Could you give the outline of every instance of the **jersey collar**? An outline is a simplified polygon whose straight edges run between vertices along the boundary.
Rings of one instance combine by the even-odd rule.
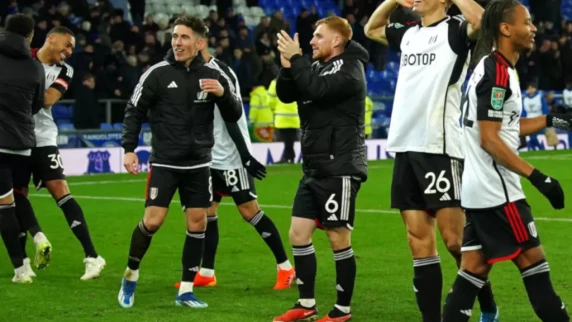
[[[497,57],[498,62],[499,61],[507,67],[514,69],[514,67],[504,55],[501,55],[503,54],[496,50],[492,53]]]

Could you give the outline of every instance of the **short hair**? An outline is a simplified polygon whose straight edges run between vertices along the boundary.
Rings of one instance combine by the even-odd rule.
[[[33,18],[23,14],[13,14],[6,20],[5,31],[17,34],[26,38],[30,36],[33,33],[35,24]]]
[[[352,28],[347,20],[343,18],[336,16],[328,16],[317,21],[315,25],[317,27],[323,24],[327,26],[336,32],[340,33],[344,39],[344,43],[347,43],[352,38],[353,34]]]
[[[48,33],[47,36],[51,36],[49,35],[54,34],[71,35],[73,37],[75,37],[75,33],[73,31],[66,27],[62,26],[55,26],[57,27],[53,27]]]
[[[198,17],[182,15],[183,16],[181,16],[175,20],[173,27],[178,26],[176,25],[181,25],[185,26],[189,28],[194,32],[201,38],[206,38],[207,33],[208,29],[206,25],[202,19]]]

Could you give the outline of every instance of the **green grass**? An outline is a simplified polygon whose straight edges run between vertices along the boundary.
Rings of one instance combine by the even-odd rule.
[[[242,220],[229,198],[219,210],[220,241],[216,266],[219,287],[206,289],[196,289],[196,294],[210,306],[202,311],[173,306],[176,290],[172,285],[180,279],[182,245],[185,237],[184,219],[178,201],[174,202],[165,224],[157,234],[141,266],[135,306],[131,309],[120,309],[116,298],[127,259],[130,237],[135,226],[142,217],[145,173],[136,177],[125,175],[106,175],[69,178],[71,189],[84,210],[96,248],[107,261],[107,266],[100,279],[84,282],[78,279],[83,273],[83,252],[54,201],[44,192],[34,193],[31,198],[39,219],[54,248],[52,263],[46,270],[36,272],[38,276],[31,285],[16,285],[11,282],[13,270],[4,250],[0,259],[0,321],[175,321],[186,319],[197,321],[268,321],[294,304],[297,297],[297,290],[272,291],[276,270],[273,257],[254,229]],[[404,227],[399,216],[389,209],[392,161],[371,162],[369,181],[363,185],[358,197],[353,246],[357,259],[358,271],[352,309],[355,321],[411,322],[420,320],[414,297],[411,278],[413,270]],[[555,288],[565,302],[572,303],[572,278],[568,275],[572,221],[569,210],[555,212],[542,196],[523,179],[524,186],[535,216],[545,220],[537,220],[537,226],[548,256]],[[268,179],[257,183],[260,204],[279,228],[290,258],[291,253],[287,237],[292,202],[302,170],[297,166],[270,167]],[[526,295],[517,269],[510,263],[500,263],[492,270],[491,279],[503,322],[537,321]],[[323,232],[317,230],[314,240],[319,264],[316,291],[319,311],[324,315],[335,302],[335,274],[333,256]],[[557,178],[568,192],[572,191],[572,173],[569,169],[571,152],[526,153],[526,158],[544,172]],[[439,249],[443,263],[445,296],[457,274],[454,262],[440,242]],[[33,243],[29,242],[28,251],[33,255]],[[478,312],[474,312],[472,321],[478,321]]]

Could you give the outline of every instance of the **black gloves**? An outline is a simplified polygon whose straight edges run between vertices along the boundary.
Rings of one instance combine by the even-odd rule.
[[[255,159],[252,155],[249,155],[249,157],[242,160],[244,166],[248,173],[254,177],[255,178],[261,180],[265,178],[266,176],[266,167]]]
[[[528,179],[550,202],[553,207],[558,210],[563,209],[565,204],[565,198],[564,193],[559,182],[555,179],[547,176],[535,168]]]
[[[572,114],[559,114],[549,113],[546,119],[547,127],[552,127],[560,129],[569,131],[572,130]]]

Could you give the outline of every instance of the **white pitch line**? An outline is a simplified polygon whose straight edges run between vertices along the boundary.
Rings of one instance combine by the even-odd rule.
[[[68,185],[73,186],[90,185],[105,184],[124,183],[145,182],[146,182],[146,179],[127,179],[123,180],[112,180],[92,181],[84,181],[72,182],[68,182]]]
[[[73,195],[74,198],[81,199],[101,200],[118,201],[144,202],[146,200],[142,198],[126,197],[115,197],[99,196],[95,196]],[[389,214],[396,215],[400,212],[394,210],[374,209],[356,209],[356,212],[367,213],[372,213]],[[558,218],[538,217],[533,218],[537,221],[567,222],[572,222],[572,218]],[[285,205],[260,204],[259,206],[262,208],[285,209],[291,209],[293,206]],[[43,194],[29,194],[33,197],[51,198],[51,195]],[[224,203],[224,202],[219,205],[224,206],[235,206],[235,203]],[[173,198],[172,202],[178,202],[179,200]]]

